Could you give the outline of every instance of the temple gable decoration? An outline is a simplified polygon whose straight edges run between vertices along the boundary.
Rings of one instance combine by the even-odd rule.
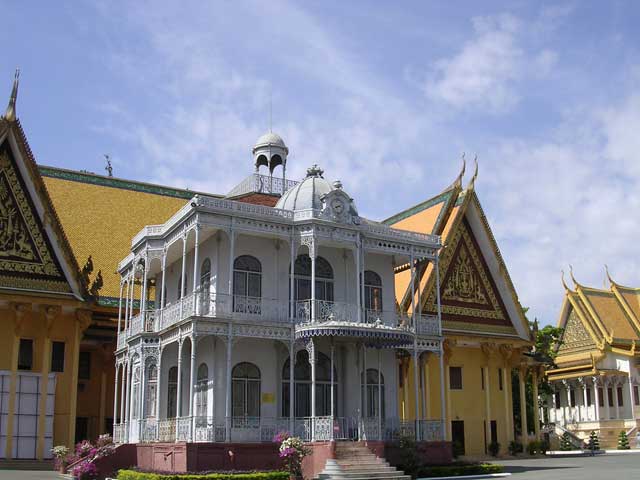
[[[27,189],[7,139],[0,146],[0,287],[15,287],[23,289],[44,290],[63,293],[71,292],[71,288],[67,281]]]
[[[597,348],[596,344],[582,322],[578,317],[574,308],[572,308],[568,316],[559,350],[559,352],[574,352],[584,350],[594,350]]]
[[[463,218],[453,234],[448,246],[443,252],[440,267],[442,281],[441,286],[441,297],[443,326],[451,329],[496,330],[513,332],[513,327],[497,288],[466,218]],[[435,289],[431,288],[426,300],[425,310],[430,313],[437,311],[436,306]]]

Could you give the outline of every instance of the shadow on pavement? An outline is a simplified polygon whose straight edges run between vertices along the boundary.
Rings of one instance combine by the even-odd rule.
[[[575,466],[539,466],[541,467],[535,466],[515,466],[517,465],[509,466],[504,465],[504,473],[521,473],[533,471],[556,470],[560,470],[578,468],[580,467]]]

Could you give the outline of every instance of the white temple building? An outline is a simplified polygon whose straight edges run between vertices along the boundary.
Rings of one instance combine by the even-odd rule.
[[[389,440],[408,433],[420,440],[442,440],[446,416],[443,384],[440,390],[442,408],[427,419],[423,409],[418,418],[398,419],[399,357],[413,356],[416,406],[418,402],[417,357],[427,350],[440,355],[440,378],[444,380],[439,299],[437,315],[417,315],[414,308],[402,313],[396,305],[395,268],[410,266],[413,275],[419,261],[438,263],[439,236],[395,229],[359,216],[356,205],[339,181],[329,182],[315,165],[300,183],[287,180],[285,172],[288,149],[281,138],[272,132],[260,138],[253,150],[256,172],[234,188],[227,198],[197,195],[163,225],[148,225],[132,239],[130,254],[118,266],[122,278],[116,360],[116,383],[114,413],[114,436],[117,442],[268,442],[281,430],[291,431],[305,440],[356,439]],[[253,192],[283,193],[274,208],[230,199]],[[258,168],[266,166],[270,175],[260,175]],[[282,177],[273,176],[278,166],[282,168]],[[415,291],[411,304],[420,300]]]

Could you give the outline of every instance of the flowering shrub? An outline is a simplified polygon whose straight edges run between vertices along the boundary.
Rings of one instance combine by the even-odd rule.
[[[69,448],[63,445],[59,445],[52,448],[51,451],[52,455],[57,459],[62,459],[68,455],[69,453]]]
[[[302,459],[310,453],[309,449],[305,447],[303,441],[298,437],[293,437],[287,432],[279,432],[274,438],[274,442],[280,443],[279,452],[279,456],[283,459],[288,470],[291,476],[302,476]]]
[[[82,480],[94,478],[98,475],[98,469],[95,463],[96,460],[110,455],[114,453],[115,449],[112,439],[108,434],[99,436],[95,446],[86,439],[78,443],[75,448],[75,456],[71,459],[71,463],[75,463],[71,471],[74,477]]]

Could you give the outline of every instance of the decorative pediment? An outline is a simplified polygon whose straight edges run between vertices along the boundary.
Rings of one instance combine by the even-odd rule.
[[[55,292],[70,292],[71,290],[52,247],[51,242],[41,222],[24,179],[21,174],[8,141],[5,140],[0,147],[0,287],[8,287],[32,290],[43,290]]]
[[[322,213],[325,218],[332,221],[342,223],[350,223],[359,224],[359,218],[353,205],[353,200],[340,188],[336,188],[322,197],[321,196],[322,206]]]
[[[567,320],[563,334],[561,344],[558,351],[560,353],[567,353],[588,350],[593,350],[597,349],[596,344],[577,314],[574,308],[571,307]]]
[[[440,265],[442,318],[444,328],[482,330],[499,333],[513,333],[513,327],[495,282],[469,225],[465,217],[458,226],[442,255]],[[436,300],[435,289],[431,289],[426,301],[425,310],[429,313],[436,313]]]

